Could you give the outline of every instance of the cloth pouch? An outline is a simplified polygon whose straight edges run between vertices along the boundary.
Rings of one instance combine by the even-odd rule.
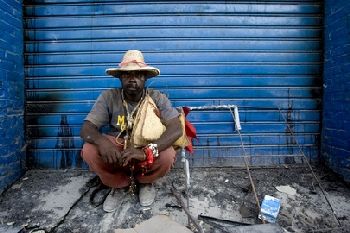
[[[136,115],[134,124],[134,128],[132,132],[132,141],[135,147],[145,146],[149,143],[159,139],[161,135],[165,132],[166,128],[161,122],[159,110],[151,97],[147,94],[142,102]]]
[[[182,136],[176,140],[173,146],[175,149],[184,148],[189,145],[189,140],[186,134],[185,128],[185,124],[186,120],[185,114],[182,108],[178,109],[179,113],[180,111],[179,119],[181,124],[182,130]]]

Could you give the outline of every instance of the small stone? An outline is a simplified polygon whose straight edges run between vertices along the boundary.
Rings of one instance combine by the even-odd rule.
[[[276,186],[275,188],[280,192],[285,193],[292,196],[296,195],[296,189],[293,188],[287,185],[285,186]]]
[[[212,200],[210,203],[209,201],[209,206],[212,207],[216,206],[216,205]]]
[[[15,223],[13,222],[12,222],[5,223],[9,226],[11,226]]]
[[[239,208],[240,215],[241,213],[242,218],[246,218],[253,217],[254,215],[252,211],[244,205],[240,205],[242,206]]]
[[[28,177],[24,177],[22,180],[24,181],[30,179]]]
[[[229,182],[229,179],[227,179],[224,181],[225,183]]]
[[[286,228],[287,232],[295,232],[295,231],[292,226],[289,226]]]
[[[153,208],[149,207],[142,207],[141,210],[143,212],[147,212],[151,210]]]
[[[201,194],[200,196],[199,194],[198,200],[201,201],[205,201],[205,196]]]
[[[293,217],[288,214],[280,214],[279,218],[281,222],[282,221],[283,222],[285,226],[292,226],[293,222]]]
[[[18,184],[16,184],[12,186],[12,189],[20,189],[22,185],[22,183]]]

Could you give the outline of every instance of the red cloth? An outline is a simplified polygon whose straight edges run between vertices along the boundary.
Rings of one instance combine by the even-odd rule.
[[[185,114],[185,129],[186,135],[188,139],[189,143],[189,145],[184,148],[191,153],[193,153],[193,138],[197,138],[196,131],[195,127],[188,121],[186,117],[189,113],[190,112],[190,108],[186,107],[183,107],[183,110]]]

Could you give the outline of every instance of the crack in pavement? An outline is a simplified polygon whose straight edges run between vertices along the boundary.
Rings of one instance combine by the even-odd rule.
[[[77,206],[77,205],[85,196],[90,190],[92,188],[86,188],[86,189],[81,195],[72,205],[69,209],[64,215],[58,223],[49,230],[47,231],[50,233],[54,233],[57,228],[64,223],[67,217],[71,212],[72,209]],[[85,186],[86,187],[87,187],[86,184],[89,182],[86,182]]]

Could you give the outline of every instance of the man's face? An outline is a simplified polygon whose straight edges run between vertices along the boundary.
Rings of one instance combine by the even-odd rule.
[[[142,93],[143,88],[144,90],[145,80],[146,82],[145,74],[139,71],[128,71],[130,72],[125,72],[121,73],[120,78],[123,90],[128,94],[131,95],[135,95],[139,93]]]

